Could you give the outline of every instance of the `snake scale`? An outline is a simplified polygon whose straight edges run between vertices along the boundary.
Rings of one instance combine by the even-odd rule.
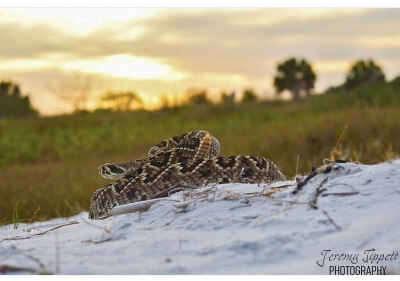
[[[148,157],[122,163],[108,163],[99,167],[99,173],[105,178],[118,180],[95,191],[92,197],[89,212],[89,218],[96,219],[106,216],[111,209],[116,206],[139,201],[168,196],[169,191],[180,186],[190,186],[199,187],[214,183],[268,183],[281,180],[286,180],[284,176],[272,162],[260,156],[218,156],[220,149],[220,145],[217,139],[208,132],[200,130],[187,133],[164,140],[150,149]]]

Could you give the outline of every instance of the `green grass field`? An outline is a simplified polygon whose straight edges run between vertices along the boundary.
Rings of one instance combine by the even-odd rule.
[[[70,216],[88,208],[93,191],[109,182],[98,175],[97,167],[105,162],[123,161],[146,155],[150,147],[165,138],[188,131],[201,129],[209,131],[220,140],[223,155],[237,154],[265,156],[279,166],[288,179],[295,175],[297,158],[299,157],[298,172],[307,173],[313,165],[318,165],[335,150],[350,160],[366,163],[374,163],[398,157],[400,149],[400,92],[387,86],[378,85],[374,87],[360,88],[351,93],[336,93],[311,97],[298,103],[288,102],[265,102],[244,104],[202,105],[149,112],[142,111],[126,112],[106,112],[84,113],[67,116],[19,120],[4,119],[0,121],[0,224],[21,221],[41,220],[61,216]]]

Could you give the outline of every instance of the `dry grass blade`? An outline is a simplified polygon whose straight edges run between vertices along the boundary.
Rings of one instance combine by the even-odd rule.
[[[298,171],[299,161],[300,155],[298,153],[297,158],[296,164],[295,175],[299,174],[298,173]]]
[[[197,202],[194,200],[188,200],[186,201],[180,202],[173,204],[174,207],[181,210],[182,211],[186,210],[189,205],[194,202]]]
[[[330,187],[337,186],[341,185],[350,187],[353,191],[345,192],[335,192],[325,193],[322,195],[323,197],[331,195],[340,196],[347,196],[356,195],[360,193],[358,190],[357,190],[352,186],[348,184],[344,183],[335,183],[337,184],[332,184],[327,187]]]
[[[222,193],[220,194],[225,196],[222,197],[223,200],[229,200],[227,201],[233,200],[237,200],[244,199],[244,195],[236,192],[231,191],[227,191],[223,193],[221,192]],[[223,194],[227,194],[225,195]]]
[[[195,189],[188,192],[189,193],[184,194],[184,200],[188,199],[186,198],[197,199],[202,199],[206,201],[211,201],[215,199],[216,193],[216,188],[217,184],[215,184],[210,187],[204,190],[200,190],[200,191]],[[212,194],[212,196],[210,199],[210,194]]]
[[[82,221],[91,226],[95,228],[97,228],[103,230],[104,230],[104,232],[108,234],[111,233],[111,230],[104,226],[99,226],[82,218]]]

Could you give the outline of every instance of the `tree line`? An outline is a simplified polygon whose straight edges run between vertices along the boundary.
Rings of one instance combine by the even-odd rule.
[[[274,76],[273,83],[276,93],[279,97],[285,90],[289,92],[294,101],[310,96],[314,89],[317,76],[310,63],[304,58],[299,59],[292,57],[276,65],[276,75]],[[330,93],[334,90],[339,90],[347,92],[361,85],[372,85],[381,82],[385,82],[385,75],[381,67],[371,59],[366,60],[359,60],[352,64],[350,70],[346,73],[345,80],[342,84],[330,88],[325,91]],[[187,91],[187,104],[199,104],[212,103],[208,100],[206,90],[198,90],[197,92]],[[253,89],[248,88],[243,90],[242,98],[237,102],[246,103],[258,101],[258,97]],[[221,103],[225,103],[234,102],[235,97],[234,92],[230,94],[223,92],[221,95]],[[400,84],[400,76],[393,80]]]
[[[285,91],[289,91],[294,101],[310,96],[314,89],[317,76],[311,64],[305,59],[293,57],[277,64],[276,69],[276,73],[273,79],[273,85],[278,96]],[[67,79],[63,79],[60,83],[52,85],[49,88],[54,95],[71,105],[75,112],[86,110],[88,101],[91,94],[93,81],[87,76],[76,74]],[[0,118],[10,116],[14,117],[37,116],[38,112],[33,108],[27,95],[22,95],[19,85],[10,81],[0,81]],[[366,60],[359,60],[352,64],[350,69],[345,76],[345,81],[340,85],[331,88],[326,91],[341,90],[345,92],[361,85],[372,85],[380,82],[385,81],[385,75],[381,67],[371,59]],[[119,111],[125,111],[143,107],[143,102],[138,93],[129,89],[128,91],[107,91],[100,98],[98,107],[111,109]],[[170,101],[167,96],[163,97],[162,104],[162,108],[185,105],[211,104],[206,89],[188,89],[185,95],[185,99],[179,103],[176,97],[174,101]],[[239,103],[248,103],[257,101],[258,97],[253,89],[248,88],[244,90]],[[237,98],[235,92],[230,93],[222,92],[220,96],[221,98],[221,103],[235,103]],[[395,78],[400,81],[400,77]]]
[[[282,93],[284,90],[288,90],[296,101],[301,98],[301,94],[305,92],[305,96],[309,96],[312,89],[314,89],[316,79],[316,75],[310,64],[304,59],[291,58],[277,65],[277,74],[274,78],[274,86],[278,94]],[[381,67],[372,60],[360,60],[354,63],[346,75],[345,82],[334,88],[338,89],[349,90],[358,86],[366,84],[372,85],[385,80],[385,75]]]

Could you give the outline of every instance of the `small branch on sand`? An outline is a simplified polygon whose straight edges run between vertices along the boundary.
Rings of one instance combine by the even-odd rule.
[[[108,216],[114,216],[122,214],[137,212],[147,211],[151,206],[158,202],[163,201],[178,201],[176,200],[171,200],[171,199],[167,197],[168,198],[160,198],[147,200],[121,205],[116,206],[111,209],[108,214]]]
[[[104,230],[104,232],[108,234],[111,233],[111,230],[104,226],[99,226],[82,218],[82,221],[90,226],[95,227],[93,228],[97,228],[103,230]]]
[[[21,267],[12,266],[6,265],[0,265],[0,273],[4,273],[13,272],[27,272],[36,273],[37,271],[36,269]]]
[[[27,254],[24,254],[26,257],[32,260],[38,264],[41,269],[45,269],[45,267],[43,263],[37,258]]]
[[[233,207],[229,209],[230,211],[240,208],[249,207],[253,204],[250,204],[246,203],[246,205],[241,205]]]
[[[10,272],[27,272],[34,273],[42,275],[49,275],[53,274],[51,271],[47,270],[42,262],[37,258],[27,254],[22,254],[26,257],[30,259],[39,265],[40,269],[36,269],[24,267],[5,265],[0,265],[0,273],[4,274]]]
[[[299,190],[301,190],[303,186],[307,184],[312,178],[319,174],[324,173],[330,173],[331,171],[339,169],[340,167],[342,167],[337,164],[342,162],[339,161],[337,161],[330,164],[320,166],[320,167],[313,169],[313,170],[305,179],[298,181],[295,190],[292,191],[292,194],[296,194]]]
[[[186,210],[189,205],[190,204],[196,202],[196,200],[186,200],[188,201],[184,201],[173,204],[173,208],[174,206],[177,210],[182,211],[186,211]]]
[[[18,240],[22,240],[29,239],[35,236],[43,235],[49,232],[53,231],[62,227],[63,227],[75,224],[79,224],[79,222],[77,221],[72,221],[65,224],[61,225],[58,226],[42,232],[41,233],[37,233],[29,236],[19,236],[7,238],[0,240],[0,243],[5,241]]]
[[[110,241],[114,241],[122,239],[126,239],[126,237],[121,234],[114,236],[103,237],[103,234],[101,238],[102,239],[94,240],[90,238],[91,239],[81,241],[81,243],[89,243],[98,244]]]
[[[83,243],[86,243],[84,242],[89,243],[98,244],[110,241],[112,240],[112,237],[109,237],[102,240],[96,241],[95,241],[91,239],[87,240],[80,241]]]
[[[350,187],[353,191],[347,192],[337,192],[325,193],[322,195],[323,197],[331,195],[341,196],[345,196],[356,195],[360,193],[360,192],[353,187],[353,186],[346,183],[336,183],[328,186],[328,187],[339,186],[339,185],[346,186]]]
[[[325,187],[323,189],[322,187],[325,182],[329,179],[327,178],[325,178],[316,189],[315,192],[313,199],[308,202],[310,203],[308,203],[311,208],[315,209],[319,208],[315,205],[317,204],[317,200],[320,194],[327,190]]]
[[[325,210],[322,210],[322,211],[326,217],[327,217],[329,222],[337,229],[335,230],[341,231],[341,227],[337,225],[334,221]]]
[[[354,192],[345,192],[329,193],[324,193],[322,196],[324,197],[332,195],[339,196],[347,196],[356,195],[360,193],[357,191]]]
[[[190,185],[174,185],[174,186],[163,191],[155,195],[152,199],[156,199],[161,198],[168,197],[175,193],[182,191],[190,190],[198,188],[198,187]]]

